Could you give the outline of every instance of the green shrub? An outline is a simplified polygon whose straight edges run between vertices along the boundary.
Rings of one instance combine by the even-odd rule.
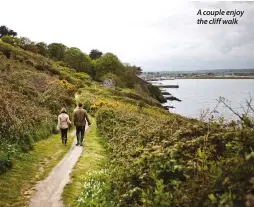
[[[12,162],[11,158],[13,154],[17,151],[17,147],[15,145],[11,145],[3,142],[3,139],[0,143],[0,174],[1,174],[5,172],[12,167]]]
[[[101,170],[99,171],[94,171],[86,175],[86,179],[84,184],[83,185],[83,190],[78,199],[78,206],[81,207],[88,207],[107,206],[116,206],[114,202],[112,200],[110,193],[111,187],[109,179],[107,175],[109,173],[105,170]]]
[[[4,173],[5,172],[10,168],[11,168],[12,164],[11,165],[11,160],[9,158],[7,153],[3,151],[0,151],[0,174]]]
[[[0,72],[0,78],[2,81],[0,87],[1,94],[0,99],[0,115],[1,119],[0,126],[0,148],[1,150],[0,173],[5,172],[11,165],[13,154],[10,153],[5,145],[15,145],[16,150],[21,150],[25,152],[32,150],[34,141],[46,138],[52,133],[56,125],[57,117],[61,108],[65,106],[72,116],[72,111],[71,109],[74,103],[74,95],[76,91],[76,86],[65,80],[61,81],[55,76],[51,76],[49,70],[53,68],[54,71],[59,71],[63,72],[68,70],[74,72],[70,69],[61,67],[58,68],[48,60],[42,56],[31,53],[4,43],[0,42],[0,52],[8,51],[8,59],[1,55]],[[66,78],[74,83],[81,81],[66,73]]]
[[[52,74],[55,75],[60,75],[61,73],[57,68],[51,67],[47,70]]]
[[[73,76],[81,81],[81,86],[79,87],[90,86],[91,86],[92,81],[91,77],[87,74],[82,72],[77,73],[79,72],[75,73],[74,72]]]
[[[7,35],[5,37],[4,35],[1,39],[2,41],[9,44],[14,46],[15,44],[15,38]]]
[[[90,101],[86,100],[83,104],[84,109],[89,113],[91,112],[91,108],[92,104]]]
[[[203,123],[196,120],[188,119],[179,116],[169,115],[168,118],[148,115],[131,111],[127,113],[120,109],[113,109],[102,108],[96,113],[97,125],[102,135],[107,142],[107,149],[109,153],[108,174],[110,182],[113,187],[109,192],[111,200],[116,206],[224,206],[244,206],[247,193],[252,192],[253,187],[250,181],[253,176],[254,160],[254,154],[252,150],[254,147],[254,134],[253,130],[247,127],[237,129],[230,124],[211,122],[207,123]]]
[[[125,85],[120,76],[115,75],[117,74],[110,73],[108,73],[104,75],[101,77],[102,82],[103,81],[110,78],[114,81],[115,85],[116,86],[122,88],[120,87],[125,87]]]
[[[166,102],[166,101],[162,94],[160,89],[158,87],[154,86],[151,84],[148,85],[149,94],[150,96],[157,100],[161,102]]]

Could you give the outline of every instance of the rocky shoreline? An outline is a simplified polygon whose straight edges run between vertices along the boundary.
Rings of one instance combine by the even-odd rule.
[[[166,101],[166,102],[163,103],[166,104],[162,106],[167,110],[172,109],[176,108],[174,106],[170,105],[169,105],[167,101],[175,101],[182,102],[180,101],[183,101],[178,98],[174,96],[169,92],[161,89],[162,94],[164,98]]]

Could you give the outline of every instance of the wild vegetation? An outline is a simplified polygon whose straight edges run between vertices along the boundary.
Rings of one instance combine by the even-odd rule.
[[[0,87],[1,92],[0,117],[1,115],[0,132],[1,136],[0,145],[1,152],[0,159],[0,173],[4,172],[11,167],[11,154],[16,150],[28,151],[32,149],[32,143],[40,139],[45,138],[51,134],[55,127],[56,117],[60,108],[64,106],[68,108],[72,108],[74,104],[74,94],[78,87],[82,87],[90,83],[91,79],[87,74],[79,74],[69,68],[63,67],[56,63],[39,55],[34,54],[30,52],[26,52],[22,49],[14,47],[6,43],[0,42],[0,80],[1,84]]]
[[[136,76],[143,70],[139,67],[133,66],[123,64],[114,54],[110,53],[104,54],[98,50],[92,50],[89,55],[83,53],[80,49],[72,47],[68,47],[61,43],[52,43],[48,45],[43,42],[36,43],[25,37],[17,37],[17,33],[4,26],[0,26],[0,88],[1,92],[0,101],[0,116],[3,117],[0,123],[0,174],[4,172],[12,166],[12,154],[18,151],[27,151],[31,150],[33,146],[33,142],[47,137],[54,131],[58,113],[61,107],[66,107],[71,110],[74,106],[74,94],[79,88],[83,88],[91,86],[99,86],[104,79],[109,78],[113,79],[120,93],[120,87],[129,88],[133,92],[126,95],[159,105],[159,102],[150,98],[151,95],[159,100],[163,100],[161,93],[148,84],[141,83]]]
[[[94,79],[98,81],[102,81],[106,78],[110,77],[114,79],[117,85],[118,86],[131,87],[131,88],[135,87],[136,81],[136,75],[141,73],[142,71],[141,67],[132,66],[128,64],[124,64],[120,61],[116,55],[109,53],[104,54],[100,51],[96,49],[91,50],[91,51],[88,55],[80,50],[79,48],[73,47],[68,47],[61,43],[52,43],[48,45],[44,42],[40,42],[36,43],[25,37],[17,37],[17,33],[4,26],[0,26],[0,37],[2,41],[7,43],[13,46],[18,47],[23,49],[52,59],[56,61],[61,61],[63,65],[74,69],[78,72],[85,72],[91,76]]]
[[[190,119],[168,113],[160,104],[164,100],[159,89],[143,81],[136,76],[143,71],[140,67],[122,63],[117,56],[111,53],[103,53],[96,49],[92,50],[89,55],[74,47],[68,47],[61,43],[52,43],[48,45],[43,42],[36,43],[24,37],[17,37],[17,33],[3,25],[0,29],[0,88],[1,92],[0,99],[0,168],[1,196],[4,195],[4,205],[12,198],[18,203],[21,192],[10,196],[14,192],[9,190],[8,179],[21,181],[24,172],[29,171],[20,188],[25,185],[30,176],[36,176],[35,170],[43,160],[40,156],[42,152],[37,153],[34,142],[47,137],[54,131],[59,110],[63,105],[71,112],[75,104],[74,93],[78,101],[84,103],[85,107],[90,114],[95,117],[97,125],[93,125],[91,136],[88,152],[90,156],[95,152],[108,158],[102,163],[95,159],[96,166],[92,171],[77,179],[82,170],[88,172],[86,153],[80,160],[73,173],[74,179],[73,185],[67,186],[64,200],[67,204],[83,206],[168,206],[246,206],[253,202],[254,186],[253,176],[254,166],[254,134],[252,120],[246,117],[242,117],[240,125],[234,122],[229,123],[219,122],[212,119],[207,123],[198,120]],[[108,78],[112,78],[116,85],[115,89],[106,89],[101,86],[101,82]],[[17,165],[14,171],[8,171],[18,157],[21,165]],[[82,192],[78,195],[69,192],[76,187]],[[49,139],[41,141],[50,145],[55,143]],[[54,155],[52,145],[47,155]],[[33,164],[29,165],[25,162],[30,160]],[[101,138],[96,133],[97,128]],[[92,147],[99,147],[97,151]],[[106,151],[102,149],[103,145]]]
[[[105,147],[109,155],[107,164],[96,173],[87,175],[81,195],[78,200],[80,206],[197,206],[245,206],[247,197],[254,191],[253,185],[254,155],[253,151],[254,143],[254,130],[243,122],[241,127],[234,122],[227,124],[222,121],[218,122],[212,119],[207,123],[182,117],[177,115],[168,115],[159,109],[145,104],[140,112],[136,106],[130,105],[124,100],[104,99],[104,101],[97,101],[90,97],[94,96],[85,90],[80,95],[80,100],[92,100],[96,102],[90,106],[96,117],[98,129],[105,140]],[[98,90],[92,94],[102,94]]]
[[[49,136],[45,139],[38,141],[33,144],[33,149],[28,152],[22,152],[13,154],[15,160],[13,162],[13,168],[4,173],[0,175],[0,207],[11,207],[16,206],[18,207],[29,206],[29,201],[30,197],[35,191],[34,187],[37,182],[47,177],[48,175],[55,166],[64,156],[70,149],[72,145],[70,143],[73,141],[74,137],[69,135],[69,142],[66,147],[62,147],[59,134]]]

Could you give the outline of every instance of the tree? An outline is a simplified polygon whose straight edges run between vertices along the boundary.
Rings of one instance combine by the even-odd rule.
[[[12,30],[10,30],[9,33],[10,36],[16,37],[17,36],[17,32],[15,32]]]
[[[143,72],[142,71],[141,67],[138,67],[134,65],[131,65],[128,63],[123,64],[125,65],[125,69],[124,78],[123,76],[124,82],[125,82],[127,87],[132,88],[134,88],[136,83],[137,83],[137,75],[139,75]]]
[[[90,51],[89,57],[93,60],[95,60],[101,57],[103,54],[102,52],[96,49],[94,49]]]
[[[62,60],[64,59],[64,55],[67,48],[66,46],[61,43],[52,43],[48,45],[48,47],[49,57],[50,57],[57,60]]]
[[[92,69],[93,67],[92,62],[88,55],[84,53],[79,49],[74,47],[70,47],[72,48],[67,49],[64,55],[64,60],[68,65],[76,70],[76,71],[81,72],[85,72],[91,75],[92,73]]]
[[[16,38],[17,46],[18,46],[23,49],[26,50],[36,53],[38,53],[38,49],[35,42],[31,41],[29,38],[25,37],[19,37],[21,38]]]
[[[39,53],[39,51],[38,47],[37,47],[35,42],[31,42],[30,44],[26,45],[26,50],[36,53]]]
[[[10,44],[14,46],[15,44],[15,38],[12,37],[8,35],[6,35],[2,37],[1,40],[6,43]]]
[[[137,67],[137,73],[135,74],[140,75],[142,74],[142,68],[141,67]]]
[[[103,55],[101,57],[95,61],[95,73],[96,71],[95,79],[97,80],[101,80],[102,76],[108,73],[112,73],[122,77],[125,71],[125,67],[118,58],[117,56],[111,53],[107,53]]]
[[[47,44],[43,42],[38,42],[40,43],[36,43],[37,49],[38,49],[38,53],[44,56],[48,56],[48,45]]]
[[[127,87],[130,88],[134,88],[135,84],[137,80],[136,76],[137,72],[137,68],[134,64],[134,66],[132,66],[128,64],[126,64],[125,69],[125,73],[124,82],[125,82]]]
[[[0,27],[0,38],[1,38],[6,35],[14,37],[18,36],[17,35],[17,33],[12,30],[11,30],[7,27],[3,25],[1,26]]]
[[[4,36],[8,35],[8,31],[9,31],[7,27],[5,26],[1,26],[0,29],[0,37],[2,38]]]

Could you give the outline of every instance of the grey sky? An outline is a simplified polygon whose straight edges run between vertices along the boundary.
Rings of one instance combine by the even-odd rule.
[[[111,52],[115,54],[124,62],[138,65],[142,67],[144,71],[218,69],[233,68],[254,68],[254,2],[190,2],[163,0],[74,0],[13,0],[1,2],[0,25],[5,25],[14,30],[21,36],[25,36],[35,41],[43,41],[47,43],[60,42],[70,47],[77,47],[88,54],[91,49],[96,48],[104,52]],[[197,16],[198,9],[207,10],[217,9],[232,10],[244,10],[244,15],[238,18],[238,25],[197,25],[197,19],[201,17],[205,19],[212,19],[212,16]],[[234,17],[218,16],[228,20]]]

